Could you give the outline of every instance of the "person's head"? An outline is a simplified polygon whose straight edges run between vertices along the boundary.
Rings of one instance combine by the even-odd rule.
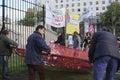
[[[87,31],[86,36],[91,36],[91,34],[92,33],[88,32]]]
[[[36,27],[36,31],[43,35],[45,34],[45,27],[41,25],[39,25]]]
[[[78,32],[76,31],[72,34],[76,36],[77,34],[78,36]]]
[[[8,30],[4,30],[3,29],[2,34],[8,37],[9,39],[10,35]]]
[[[109,29],[105,27],[104,28],[103,26],[102,31],[105,31],[110,32],[110,29]]]

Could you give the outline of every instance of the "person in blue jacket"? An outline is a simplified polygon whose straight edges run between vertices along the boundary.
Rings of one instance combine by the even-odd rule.
[[[42,36],[45,34],[45,27],[41,25],[38,25],[36,28],[36,29],[33,34],[31,34],[28,38],[26,47],[25,60],[26,65],[27,64],[29,75],[29,80],[35,80],[35,73],[38,72],[40,80],[45,80],[45,72],[43,60],[42,53],[42,51],[44,51],[49,54],[51,50],[50,48],[46,43]]]
[[[93,62],[93,80],[103,80],[103,76],[105,71],[106,71],[105,78],[104,80],[114,80],[114,77],[117,70],[118,64],[120,62],[118,62],[120,59],[119,46],[118,48],[117,38],[110,32],[109,31],[107,28],[103,28],[102,31],[99,31],[95,33],[94,34],[91,41],[89,52],[88,57],[89,55],[89,60],[92,64]]]

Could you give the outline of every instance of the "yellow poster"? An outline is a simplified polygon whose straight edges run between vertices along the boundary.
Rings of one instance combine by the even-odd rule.
[[[66,14],[66,34],[72,34],[76,31],[79,33],[80,32],[78,19],[79,19],[79,15],[77,14],[70,13],[69,10]]]

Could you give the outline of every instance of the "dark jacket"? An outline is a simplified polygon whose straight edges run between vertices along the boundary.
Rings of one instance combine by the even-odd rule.
[[[93,36],[91,42],[90,48],[89,51],[89,56],[88,54],[90,62],[93,62],[94,60],[103,56],[107,56],[105,55],[111,56],[117,59],[120,59],[120,56],[119,49],[116,37],[111,33],[106,31],[98,31],[100,32],[96,32]]]
[[[2,33],[0,36],[0,56],[10,56],[12,52],[12,49],[10,45],[18,46],[17,45],[17,43],[12,40],[4,35]]]
[[[43,63],[42,52],[43,51],[45,51],[49,53],[51,49],[49,48],[51,47],[47,46],[46,42],[45,42],[40,33],[36,32],[33,33],[33,34],[28,37],[26,48],[25,59],[25,63],[28,64],[38,65],[42,63]]]
[[[65,45],[65,38],[64,34],[60,34],[62,35],[58,36],[57,41],[54,42],[57,43],[61,45]]]
[[[77,36],[75,36],[73,37],[73,41],[74,45],[73,43],[73,48],[78,48],[79,44],[79,41]]]

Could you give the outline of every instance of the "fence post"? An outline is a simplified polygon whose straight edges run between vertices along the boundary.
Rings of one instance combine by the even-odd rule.
[[[43,4],[43,26],[45,26],[45,6]]]
[[[4,29],[5,31],[5,0],[2,0],[2,28],[0,32],[1,33]]]

